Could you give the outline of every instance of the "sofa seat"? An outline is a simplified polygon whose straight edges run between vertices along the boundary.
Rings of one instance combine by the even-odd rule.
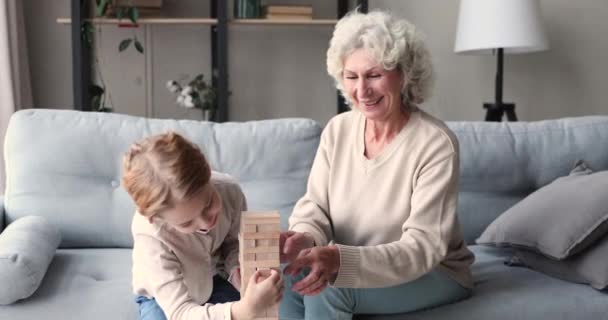
[[[549,277],[541,273],[522,267],[509,267],[504,264],[512,254],[507,250],[475,245],[468,246],[475,254],[476,260],[472,267],[475,283],[474,295],[466,300],[453,304],[405,315],[362,317],[362,319],[387,319],[412,320],[423,319],[480,320],[547,319],[556,320],[607,319],[608,294],[594,289],[587,285],[571,283]]]
[[[472,267],[476,284],[474,295],[469,299],[450,305],[409,314],[382,316],[361,316],[356,318],[370,320],[391,319],[395,320],[436,319],[466,320],[485,319],[553,319],[581,319],[581,308],[584,308],[585,319],[604,319],[608,302],[608,294],[595,290],[588,286],[571,283],[555,279],[525,268],[504,266],[504,262],[510,257],[510,252],[506,250],[474,245],[470,249],[476,254],[476,261]],[[137,319],[137,308],[131,290],[131,249],[61,249],[57,253],[39,290],[30,298],[12,305],[3,307],[0,320],[18,320],[41,319],[40,314],[51,319],[85,319],[100,320],[109,319],[130,320]],[[90,310],[96,310],[91,315]]]
[[[39,289],[29,298],[7,306],[3,306],[0,315],[1,320],[61,319],[70,320],[109,320],[134,320],[138,318],[138,309],[131,291],[131,249],[60,249],[55,256]]]

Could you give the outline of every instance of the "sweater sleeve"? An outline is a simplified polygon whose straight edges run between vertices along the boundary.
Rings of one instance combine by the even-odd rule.
[[[243,211],[247,211],[247,204],[246,199],[241,189],[237,187],[238,191],[235,200],[239,204],[235,204],[235,212],[233,212],[232,223],[229,231],[221,246],[221,250],[224,260],[224,264],[229,276],[233,273],[234,269],[239,268],[239,244],[238,235],[240,227],[241,214]]]
[[[367,288],[392,286],[415,280],[430,271],[442,261],[446,255],[454,223],[456,223],[457,191],[459,170],[458,153],[452,153],[448,157],[427,165],[420,170],[411,194],[411,206],[409,218],[402,225],[402,236],[398,241],[374,246],[354,246],[338,245],[340,253],[340,269],[333,286],[338,287]]]
[[[149,272],[151,276],[147,278],[147,289],[157,302],[165,314],[168,320],[192,320],[231,319],[231,303],[219,304],[209,304],[199,305],[189,296],[188,289],[184,283],[180,263],[177,258],[165,244],[151,236],[138,234],[135,234],[135,249],[137,253],[133,259],[139,259],[138,263],[147,266]]]
[[[327,245],[332,238],[332,234],[331,221],[329,215],[329,209],[328,188],[330,169],[330,149],[328,124],[321,137],[320,142],[310,173],[307,186],[307,191],[303,197],[297,202],[289,219],[289,230],[310,234],[313,238],[316,246],[322,246]]]

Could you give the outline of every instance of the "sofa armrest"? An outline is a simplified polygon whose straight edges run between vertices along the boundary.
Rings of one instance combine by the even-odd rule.
[[[61,234],[57,228],[43,217],[35,216],[27,216],[16,220],[7,227],[0,235],[0,285],[0,305],[7,305],[28,297],[37,290],[53,258],[61,240]]]
[[[4,201],[4,196],[2,195],[0,195],[0,233],[4,230],[5,226],[5,218]]]

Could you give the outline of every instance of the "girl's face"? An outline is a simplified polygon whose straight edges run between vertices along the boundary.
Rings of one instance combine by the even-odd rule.
[[[160,218],[168,223],[177,230],[184,233],[190,233],[199,232],[205,234],[217,225],[218,218],[222,208],[221,200],[219,194],[212,184],[208,182],[197,194],[190,198],[177,203],[173,208],[167,210],[161,214]]]

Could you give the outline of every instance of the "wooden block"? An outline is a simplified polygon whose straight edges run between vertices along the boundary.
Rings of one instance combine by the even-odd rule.
[[[256,253],[243,253],[243,257],[242,262],[250,261],[254,261],[258,258],[257,257]]]
[[[244,240],[259,239],[275,239],[276,237],[277,241],[281,233],[278,231],[275,231],[271,232],[246,232],[242,234]]]
[[[279,268],[280,266],[280,262],[277,258],[276,260],[257,260],[254,262],[251,263],[256,266],[258,268]]]
[[[279,240],[278,238],[276,239],[260,239],[256,240],[256,247],[278,247],[279,245]]]
[[[280,218],[280,214],[278,211],[264,212],[259,212],[245,211],[243,212],[242,213],[242,220],[243,218],[247,219],[252,218],[254,219],[259,218]]]
[[[255,268],[241,266],[241,295],[244,295],[246,290],[247,285],[251,277],[256,272]]]
[[[257,229],[257,225],[255,224],[246,224],[241,227],[241,232],[250,233],[259,231]]]
[[[255,254],[255,260],[259,261],[268,260],[279,260],[279,254],[278,249],[276,252],[258,253]]]
[[[242,247],[247,249],[248,248],[255,248],[256,246],[256,241],[254,240],[242,240],[241,243],[242,243]]]
[[[254,223],[258,225],[261,224],[279,224],[280,226],[280,218],[276,217],[278,218],[264,218],[248,219],[248,223]]]
[[[247,253],[271,253],[276,252],[278,253],[280,248],[277,246],[255,246],[257,247],[247,249]]]
[[[280,232],[280,226],[278,223],[274,223],[272,224],[258,224],[257,227],[257,232]]]

